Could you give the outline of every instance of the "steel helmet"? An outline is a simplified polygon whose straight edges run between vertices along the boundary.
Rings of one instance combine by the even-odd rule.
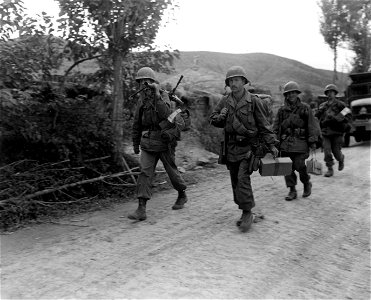
[[[245,83],[246,85],[249,81],[247,78],[246,72],[245,71],[242,67],[238,66],[234,66],[230,68],[229,69],[227,72],[225,82],[226,86],[229,86],[229,84],[228,82],[230,78],[237,77],[243,77],[245,80],[246,82]]]
[[[338,89],[336,85],[334,84],[328,84],[325,88],[324,94],[327,95],[327,92],[332,90],[333,92],[334,90],[335,94],[338,94]]]
[[[299,86],[296,82],[292,81],[289,81],[289,82],[285,84],[283,93],[284,95],[289,92],[294,91],[298,92],[299,95],[301,92],[299,88]]]
[[[136,80],[138,82],[142,79],[150,79],[156,82],[157,82],[155,75],[155,73],[151,68],[147,67],[142,67],[144,68],[139,69],[137,73]]]

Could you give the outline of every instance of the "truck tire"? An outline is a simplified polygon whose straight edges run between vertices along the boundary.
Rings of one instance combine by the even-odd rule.
[[[343,147],[349,147],[350,141],[350,134],[348,133],[347,132],[344,136],[344,140]]]
[[[371,133],[369,132],[365,132],[362,137],[362,140],[365,141],[370,141],[371,137]]]
[[[357,133],[355,133],[354,136],[356,142],[361,142],[362,140],[362,135]]]

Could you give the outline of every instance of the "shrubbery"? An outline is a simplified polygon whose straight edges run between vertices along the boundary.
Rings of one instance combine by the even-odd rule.
[[[97,93],[91,90],[87,93],[78,86],[74,86],[74,98],[69,98],[64,95],[72,95],[68,90],[63,93],[55,86],[40,84],[26,91],[2,89],[7,92],[1,103],[0,133],[0,214],[1,218],[0,228],[10,226],[31,218],[44,214],[51,210],[56,211],[55,204],[61,209],[72,208],[71,203],[77,202],[81,199],[93,197],[120,196],[125,192],[121,185],[126,181],[131,182],[129,176],[117,178],[108,178],[104,181],[97,181],[92,184],[75,185],[59,191],[58,187],[104,175],[124,171],[116,166],[112,158],[111,121],[109,107],[110,100],[108,95]],[[56,191],[25,200],[27,196],[49,189]],[[130,167],[137,167],[136,161],[127,156],[126,159]],[[127,118],[129,124],[130,113],[122,117]],[[126,136],[129,125],[124,129]]]
[[[0,123],[2,154],[0,163],[4,164],[23,159],[30,159],[42,162],[54,162],[69,159],[73,161],[80,161],[87,158],[97,157],[111,154],[112,144],[109,112],[103,107],[104,96],[100,95],[90,98],[80,95],[74,99],[65,97],[48,86],[37,92],[22,93],[20,97],[16,93],[13,97],[13,104],[3,104]]]

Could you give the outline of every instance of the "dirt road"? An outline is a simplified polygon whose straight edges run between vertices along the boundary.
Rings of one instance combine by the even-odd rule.
[[[1,237],[1,299],[53,299],[174,298],[215,298],[346,299],[370,299],[370,144],[360,144],[343,150],[346,156],[346,165],[344,171],[335,173],[335,177],[312,176],[313,194],[309,198],[288,202],[283,199],[287,193],[282,177],[262,177],[258,174],[253,174],[253,184],[257,205],[254,211],[266,216],[246,233],[240,233],[234,224],[241,214],[233,202],[228,174],[223,165],[210,170],[210,180],[189,187],[188,193],[190,200],[185,209],[178,211],[170,210],[176,196],[174,190],[156,194],[148,204],[148,220],[134,223],[123,216],[137,207],[135,202],[116,205],[110,209],[58,220],[59,224],[35,225]],[[322,162],[323,154],[318,152],[318,157]],[[301,183],[298,190],[301,196],[302,190]]]

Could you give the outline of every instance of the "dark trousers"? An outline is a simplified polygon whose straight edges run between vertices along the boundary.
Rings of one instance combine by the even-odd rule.
[[[234,202],[238,205],[240,209],[250,211],[255,205],[254,198],[251,184],[251,180],[250,176],[251,174],[248,170],[248,160],[244,159],[237,162],[228,162],[227,164],[230,174],[231,181],[233,193]]]
[[[324,160],[325,162],[327,167],[330,167],[334,165],[334,163],[333,154],[337,161],[342,161],[344,157],[341,150],[343,143],[344,140],[343,135],[331,135],[329,136],[323,136],[323,140]]]
[[[308,183],[310,179],[310,175],[308,174],[306,166],[305,161],[309,156],[308,153],[283,152],[281,154],[282,157],[289,157],[292,161],[292,170],[291,174],[285,176],[286,187],[293,187],[297,185],[297,176],[295,172],[296,170],[299,174],[299,176],[300,180],[303,184]]]
[[[178,191],[182,191],[186,189],[186,185],[175,163],[175,148],[170,148],[169,150],[160,152],[150,152],[143,150],[141,150],[140,162],[141,170],[137,183],[137,197],[139,198],[150,199],[152,195],[152,181],[155,173],[155,169],[159,159],[161,160],[168,175],[173,187]]]

